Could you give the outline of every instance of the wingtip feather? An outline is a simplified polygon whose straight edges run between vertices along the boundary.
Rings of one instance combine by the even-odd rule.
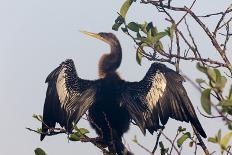
[[[41,134],[40,137],[40,141],[43,141],[44,137],[45,139],[45,134]]]

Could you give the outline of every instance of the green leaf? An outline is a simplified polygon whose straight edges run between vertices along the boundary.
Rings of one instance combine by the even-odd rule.
[[[118,31],[118,30],[121,25],[121,24],[116,23],[112,26],[112,30],[117,31]]]
[[[169,149],[164,147],[163,143],[162,142],[162,141],[159,142],[160,150],[161,155],[165,155],[168,151]]]
[[[228,129],[231,130],[232,130],[232,123],[228,123]]]
[[[154,49],[159,52],[163,52],[163,47],[162,42],[159,41],[159,42],[154,45]]]
[[[128,29],[124,27],[121,28],[121,29],[124,33],[129,31],[128,30]]]
[[[127,28],[135,32],[139,32],[139,28],[140,28],[138,24],[134,22],[130,22],[127,26]]]
[[[132,141],[136,143],[138,143],[137,136],[135,135],[133,140]]]
[[[115,21],[115,23],[112,27],[113,30],[118,31],[119,27],[124,23],[124,18],[123,17],[119,15]]]
[[[153,23],[151,22],[147,24],[146,27],[146,31],[148,32],[153,29],[151,28],[154,28]]]
[[[79,130],[75,122],[72,122],[72,126],[75,131],[79,131]]]
[[[136,40],[140,40],[142,44],[143,43],[146,43],[148,45],[152,45],[152,43],[148,38],[144,37],[140,37],[136,38]]]
[[[205,80],[199,78],[195,80],[197,81],[196,82],[199,84],[205,83]]]
[[[214,143],[218,143],[218,139],[214,137],[210,137],[209,136],[208,141]]]
[[[232,107],[232,101],[228,100],[223,100],[219,102],[218,106],[228,107]]]
[[[225,135],[223,137],[220,142],[221,147],[224,151],[228,146],[228,144],[232,136],[232,132],[230,132]]]
[[[142,37],[140,33],[141,32],[137,32],[137,38],[141,38]]]
[[[174,23],[170,28],[169,33],[170,38],[173,39],[174,35],[175,27],[176,27]]]
[[[218,77],[216,82],[215,87],[219,89],[220,91],[224,91],[223,90],[227,81],[226,77],[222,76],[220,77]]]
[[[136,60],[139,65],[141,65],[142,57],[143,57],[142,53],[142,49],[141,48],[143,47],[138,47],[136,53]]]
[[[154,40],[155,39],[152,35],[152,33],[150,29],[147,34],[147,38],[151,44],[152,46],[154,42]]]
[[[219,70],[218,69],[214,69],[214,71],[216,75],[216,77],[217,79],[221,77],[221,74]]]
[[[232,69],[232,64],[229,64],[228,66],[231,71]]]
[[[35,154],[36,155],[46,155],[45,151],[44,150],[40,148],[37,148],[34,150]]]
[[[139,24],[140,27],[142,31],[146,34],[147,34],[148,30],[147,32],[147,27],[148,23],[146,22],[143,24]]]
[[[38,121],[42,121],[43,120],[41,115],[32,114],[34,115],[32,117],[38,120]]]
[[[152,29],[151,27],[152,36],[155,36],[158,32],[157,27],[153,27]]]
[[[73,133],[75,134],[70,134],[68,138],[69,140],[74,141],[80,141],[81,136],[77,134]]]
[[[232,101],[232,86],[231,86],[228,97],[229,100]]]
[[[190,140],[189,147],[192,147],[194,143],[195,142],[191,141]]]
[[[181,147],[184,142],[185,141],[192,136],[191,135],[189,132],[187,132],[181,136],[177,141],[177,146],[180,147]]]
[[[37,130],[36,131],[40,133],[42,133],[42,128],[37,128]]]
[[[207,69],[207,73],[210,79],[214,82],[216,82],[217,76],[214,70],[215,69],[209,68]]]
[[[206,89],[202,92],[201,97],[201,104],[204,110],[207,114],[211,115],[211,104],[210,95],[211,89]]]
[[[169,35],[168,34],[167,32],[160,32],[156,34],[154,38],[154,42],[157,42],[158,41],[165,36]]]
[[[169,37],[172,39],[173,39],[174,35],[175,27],[174,23],[171,27],[166,27],[168,28],[164,31],[167,32]]]
[[[207,67],[206,67],[202,65],[198,62],[196,66],[198,70],[204,73],[207,73]]]
[[[163,149],[164,149],[164,146],[161,140],[159,143],[160,148]]]
[[[139,65],[141,65],[141,63],[143,55],[142,52],[143,54],[143,47],[148,46],[148,44],[146,43],[140,43],[140,45],[137,49],[136,54],[136,60]]]
[[[134,1],[132,0],[126,0],[122,6],[120,10],[120,14],[124,19],[131,5]]]
[[[179,126],[178,129],[179,133],[180,132],[186,131],[186,128],[184,128],[181,126]]]
[[[90,133],[88,132],[90,131],[85,128],[79,128],[79,132],[84,135],[88,133]]]
[[[217,137],[218,142],[221,141],[221,128],[218,132]]]

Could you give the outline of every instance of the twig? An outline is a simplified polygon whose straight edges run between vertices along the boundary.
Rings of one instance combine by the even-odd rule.
[[[26,129],[32,132],[38,133],[39,134],[43,134],[47,136],[51,136],[65,133],[66,134],[67,134],[66,130],[61,131],[57,131],[45,132],[40,132],[36,130],[26,127]]]
[[[225,65],[232,75],[232,69],[231,64],[225,53],[221,47],[216,39],[214,32],[213,35],[208,28],[198,17],[192,10],[186,7],[177,7],[169,6],[164,4],[161,6],[159,5],[161,4],[156,1],[148,0],[147,1],[143,0],[141,0],[141,3],[146,4],[151,4],[157,7],[160,7],[169,9],[174,11],[178,11],[185,12],[192,16],[193,19],[197,22],[207,35],[211,41],[213,45],[218,52],[225,63],[224,65]],[[220,26],[220,22],[221,24],[220,20],[218,25]],[[224,17],[221,18],[224,19]]]
[[[198,107],[197,108],[198,112],[203,116],[207,118],[221,118],[224,117],[220,115],[218,116],[209,116],[204,114],[200,111]]]
[[[213,33],[216,38],[217,31],[221,28],[219,28],[227,13],[227,11],[231,12],[231,10],[229,6],[224,13],[223,11],[221,14],[222,15],[218,23],[217,24]]]
[[[150,154],[152,154],[152,152],[144,146],[137,141],[134,141],[137,145]]]
[[[213,13],[205,15],[197,16],[200,17],[204,18],[214,16],[221,15],[232,12],[232,9],[229,9],[224,12],[221,12]]]
[[[103,147],[105,146],[103,146],[96,141],[96,138],[89,138],[89,137],[85,135],[81,135],[84,137],[80,138],[81,143],[82,142],[89,142],[91,143],[97,147],[102,150],[105,155],[110,155],[112,154]],[[66,135],[67,133],[68,132],[64,129],[61,130],[63,131],[59,131],[45,132],[47,133],[37,131],[33,129],[27,127],[26,129],[32,132],[34,132],[38,134],[43,134],[47,136],[51,136],[65,133]],[[71,134],[73,133],[68,133]]]
[[[230,153],[231,146],[228,146],[227,150],[226,148],[227,155],[232,155],[231,151]]]
[[[172,140],[169,138],[161,131],[161,133],[165,138],[167,140],[172,144]],[[174,144],[173,147],[175,151],[176,151],[178,155],[180,155],[180,152]]]
[[[196,143],[197,138],[195,138],[194,143],[195,145],[194,154],[197,155],[197,147],[198,149],[197,145],[197,141]]]
[[[205,65],[204,61],[202,61],[202,58],[198,50],[198,48],[194,38],[191,32],[188,24],[186,19],[184,20],[185,22],[185,24],[190,37],[194,46],[194,52],[193,50],[195,57],[199,57],[202,64]]]
[[[173,140],[171,145],[170,154],[171,154],[175,144],[174,144],[177,138],[180,133],[177,129],[177,132],[174,139]]]
[[[177,30],[175,29],[176,42],[177,50],[177,54],[178,58],[176,60],[176,65],[175,63],[176,69],[176,70],[179,74],[180,67],[179,69],[180,61],[180,45],[179,36]]]
[[[161,134],[162,131],[163,131],[163,127],[162,129],[161,128],[157,136],[155,145],[152,151],[152,155],[154,154],[158,146],[159,141]]]

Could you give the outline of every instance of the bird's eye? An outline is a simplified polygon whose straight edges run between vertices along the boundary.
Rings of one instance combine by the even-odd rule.
[[[98,33],[101,37],[105,36],[103,35],[105,34],[101,32],[99,33]]]

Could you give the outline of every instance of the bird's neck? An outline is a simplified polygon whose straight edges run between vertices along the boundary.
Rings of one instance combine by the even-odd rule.
[[[101,58],[99,64],[99,76],[102,78],[106,77],[107,75],[116,74],[116,71],[119,66],[120,66],[122,57],[122,50],[119,42],[115,42],[115,43],[110,45],[111,51],[109,54],[104,54]]]

